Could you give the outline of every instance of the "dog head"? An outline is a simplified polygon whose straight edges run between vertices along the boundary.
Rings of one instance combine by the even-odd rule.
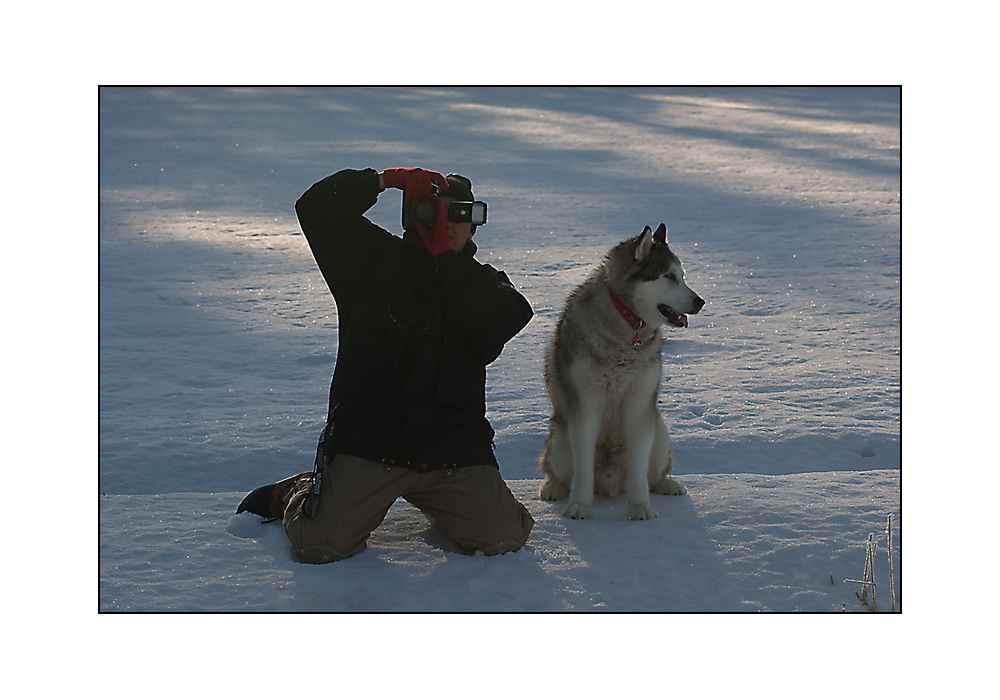
[[[677,327],[688,327],[687,314],[697,314],[704,306],[704,300],[686,285],[684,278],[684,271],[679,258],[668,248],[666,224],[661,223],[655,232],[647,225],[634,244],[632,264],[624,280],[631,289],[632,307],[648,323],[668,323]]]

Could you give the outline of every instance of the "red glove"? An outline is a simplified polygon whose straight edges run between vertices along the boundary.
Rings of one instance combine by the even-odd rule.
[[[426,198],[432,198],[438,206],[438,213],[432,225],[428,225],[417,222],[416,227],[428,251],[435,257],[451,249],[452,246],[446,207],[434,193],[432,185],[437,185],[439,192],[449,189],[449,184],[444,176],[437,172],[416,168],[396,168],[383,171],[382,180],[386,187],[396,188],[404,190],[404,200],[408,202]]]
[[[432,185],[436,184],[439,191],[448,190],[449,184],[445,177],[439,173],[418,168],[396,168],[383,171],[383,182],[387,188],[395,188],[404,190],[404,200],[413,201],[432,196],[433,192]]]
[[[438,202],[438,211],[433,224],[429,225],[418,222],[415,225],[420,234],[425,246],[431,254],[435,258],[452,248],[451,234],[448,224],[448,212],[443,202],[436,195],[434,199]]]

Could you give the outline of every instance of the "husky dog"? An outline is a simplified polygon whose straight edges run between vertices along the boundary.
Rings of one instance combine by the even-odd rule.
[[[549,435],[538,464],[546,477],[540,491],[541,498],[554,501],[571,496],[563,515],[578,519],[590,518],[594,494],[610,497],[627,494],[630,520],[657,518],[648,493],[676,495],[687,493],[683,485],[667,476],[672,470],[672,448],[668,429],[656,406],[661,374],[662,323],[687,328],[687,314],[697,314],[705,302],[685,284],[681,262],[668,248],[666,227],[662,222],[654,233],[647,225],[641,235],[622,242],[610,250],[601,266],[571,294],[547,350],[545,373],[547,391],[553,408]]]

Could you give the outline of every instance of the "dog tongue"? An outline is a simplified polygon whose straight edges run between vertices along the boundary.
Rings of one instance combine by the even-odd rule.
[[[658,309],[663,316],[672,324],[679,327],[688,328],[688,320],[686,315],[677,312],[667,305],[659,305]]]

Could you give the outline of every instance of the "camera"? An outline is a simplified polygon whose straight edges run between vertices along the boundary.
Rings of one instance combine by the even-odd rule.
[[[404,201],[402,211],[402,223],[404,230],[414,229],[414,223],[433,224],[438,212],[438,200],[433,197],[429,197],[410,202]],[[485,202],[479,201],[453,201],[448,206],[448,220],[457,223],[470,223],[474,226],[483,225],[487,220],[487,206]]]
[[[449,221],[459,223],[466,222],[471,223],[475,226],[485,224],[487,219],[487,207],[486,203],[481,201],[463,202],[451,202],[448,208],[448,215]]]

